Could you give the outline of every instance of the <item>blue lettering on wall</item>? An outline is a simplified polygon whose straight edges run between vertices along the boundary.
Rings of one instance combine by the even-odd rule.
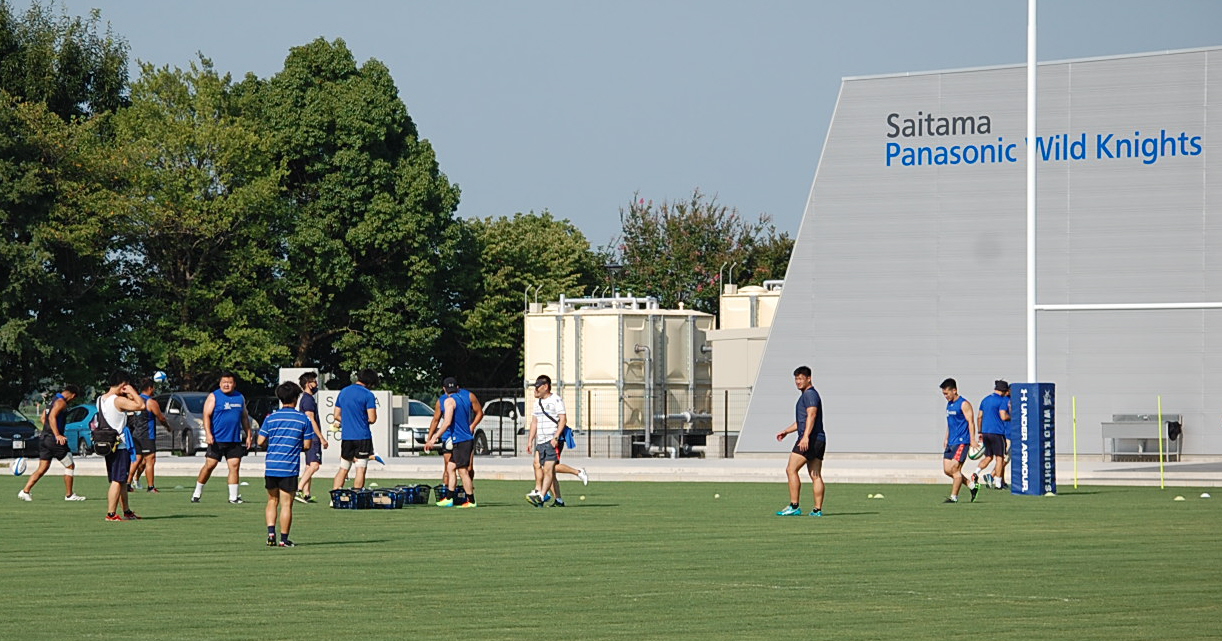
[[[1157,134],[1144,134],[1139,130],[1121,133],[1113,132],[1094,133],[1090,132],[1062,133],[1036,137],[1036,157],[1040,162],[1133,161],[1149,166],[1169,159],[1201,156],[1204,152],[1203,136],[1184,131],[1176,132],[1160,129]],[[1021,143],[1024,147],[1021,153],[1018,149],[1019,143],[1009,142],[1001,135],[993,142],[974,141],[955,144],[908,144],[892,141],[885,142],[885,167],[905,167],[975,165],[987,165],[1017,163],[1025,159],[1025,139]]]

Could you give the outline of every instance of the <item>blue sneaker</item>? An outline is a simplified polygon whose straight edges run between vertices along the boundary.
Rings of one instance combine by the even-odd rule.
[[[822,510],[817,508],[817,509],[812,510],[809,514],[810,516],[815,517],[819,517],[823,516]]]
[[[782,510],[777,512],[777,516],[786,516],[801,515],[802,513],[801,509],[797,507],[791,506],[787,506]]]

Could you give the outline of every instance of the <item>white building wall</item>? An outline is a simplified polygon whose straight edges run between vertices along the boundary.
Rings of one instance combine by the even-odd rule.
[[[990,391],[995,378],[1025,379],[1025,68],[1016,66],[844,80],[737,449],[739,453],[785,451],[772,436],[793,419],[793,368],[810,364],[823,400],[830,452],[932,452],[939,449],[945,427],[939,381],[957,377],[961,392],[975,404]],[[1039,304],[1191,302],[1222,302],[1222,163],[1209,158],[1222,152],[1222,48],[1041,64],[1039,130],[1043,138],[1065,133],[1071,142],[1084,141],[1085,158],[1041,161],[1039,168],[1038,300]],[[1077,397],[1080,450],[1100,452],[1100,424],[1115,413],[1154,413],[1161,393],[1165,412],[1185,415],[1185,454],[1222,454],[1222,310],[1039,312],[1038,321],[1040,379],[1058,384],[1058,451],[1071,451],[1071,398]],[[909,147],[1002,146],[1017,160],[982,164],[887,165],[888,143]],[[988,133],[889,138],[888,114],[914,119],[917,115],[990,117]],[[1175,156],[1111,158],[1100,151],[1098,136],[1112,135],[1105,149],[1120,139],[1160,137],[1176,137]]]

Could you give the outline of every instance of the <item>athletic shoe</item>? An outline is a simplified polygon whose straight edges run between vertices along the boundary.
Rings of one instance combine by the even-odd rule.
[[[809,515],[813,517],[819,517],[823,516],[822,510],[817,508],[813,510],[812,510]]]
[[[286,539],[278,543],[279,547],[283,547],[287,548],[296,547],[296,544],[290,540]]]
[[[975,485],[969,488],[971,500],[972,503],[976,500],[979,489],[979,485]]]
[[[131,484],[127,484],[126,487],[126,491],[130,492],[134,492],[135,490]]]
[[[135,482],[129,485],[129,488],[131,491],[138,490],[142,489],[138,481]]]
[[[116,514],[106,514],[105,520],[109,522],[114,521],[122,521],[122,518]]]
[[[526,495],[526,500],[530,503],[535,507],[539,507],[543,505],[543,500],[537,491],[532,491]]]
[[[468,501],[464,503],[454,507],[458,508],[476,508],[477,504],[472,501]]]
[[[269,547],[276,547],[277,545],[276,538],[274,534],[269,534],[267,538],[266,545]]]
[[[949,497],[942,502],[944,503],[956,503],[958,502],[957,497]]]
[[[200,503],[201,501],[201,497],[197,496],[192,496],[190,501],[193,503]]]
[[[146,493],[160,493],[158,489],[153,486],[151,486],[146,489]]]
[[[22,490],[23,491],[19,491],[17,495],[20,500],[27,501],[32,501],[32,495],[26,491]]]
[[[978,473],[974,472],[970,475],[970,479],[973,484],[978,483],[979,479]]]
[[[142,520],[135,512],[128,510],[123,513],[122,519],[130,521],[133,520]]]
[[[991,474],[984,474],[982,479],[986,487],[992,487],[994,479]]]
[[[233,499],[229,500],[229,503],[234,504],[242,504],[245,502],[244,501],[240,495],[235,499]]]
[[[801,509],[795,506],[789,505],[782,510],[777,512],[777,516],[788,516],[801,515],[802,513]]]
[[[438,507],[453,507],[454,505],[452,498],[447,498],[437,502],[434,504]]]
[[[550,506],[548,507],[558,508],[562,508],[566,507],[566,504],[562,501],[558,500],[553,502],[552,502]]]
[[[583,468],[578,471],[578,478],[582,481],[583,485],[588,485],[589,477],[587,471]]]
[[[65,497],[65,501],[85,501],[86,497],[78,495],[74,493],[73,494]]]
[[[317,503],[317,500],[311,495],[307,495],[304,497],[306,503],[313,504]]]
[[[308,503],[306,496],[299,491],[296,494],[294,498],[295,501],[304,504]]]

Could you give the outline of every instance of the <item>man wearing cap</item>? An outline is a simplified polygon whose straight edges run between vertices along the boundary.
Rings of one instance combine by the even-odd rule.
[[[537,479],[536,488],[526,495],[527,500],[538,508],[543,505],[555,482],[555,467],[559,459],[559,440],[567,423],[567,416],[563,400],[559,395],[552,392],[552,381],[548,375],[539,375],[534,384],[535,408],[532,415],[527,443],[527,451],[535,457],[535,462],[543,472]],[[552,507],[563,506],[563,502],[558,505],[554,503]]]
[[[1010,417],[1008,396],[1010,386],[1006,380],[996,380],[993,393],[983,399],[980,404],[977,422],[978,431],[981,435],[985,451],[985,455],[978,465],[978,470],[971,475],[975,481],[982,475],[986,485],[1001,490],[1004,486],[1004,476],[1006,464],[1006,445],[1007,423]],[[994,464],[992,476],[987,473],[990,464]]]
[[[443,415],[441,422],[425,444],[425,450],[429,451],[439,438],[448,433],[447,440],[453,442],[450,457],[446,464],[445,477],[449,495],[437,501],[436,505],[442,507],[477,508],[473,478],[474,431],[483,417],[482,407],[474,394],[460,388],[455,377],[447,377],[443,382],[443,394],[439,400]],[[455,505],[454,501],[456,476],[461,478],[467,497],[466,503]]]

